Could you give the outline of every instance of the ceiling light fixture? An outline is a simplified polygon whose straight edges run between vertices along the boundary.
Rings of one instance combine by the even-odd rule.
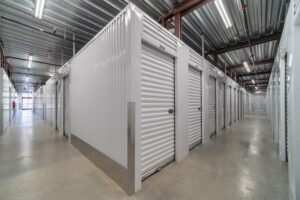
[[[258,88],[259,87],[255,87],[256,91]]]
[[[252,83],[255,84],[255,82],[256,81],[252,80]]]
[[[33,60],[33,56],[31,55],[29,55],[28,59],[28,63],[27,67],[30,69],[32,65]]]
[[[43,18],[42,17],[43,12],[45,3],[46,0],[36,0],[35,11],[35,17],[39,19]]]
[[[293,66],[292,65],[292,59],[293,55],[291,54],[290,53],[289,63],[289,67]]]
[[[214,1],[219,13],[220,13],[222,19],[226,27],[227,28],[229,28],[233,25],[232,24],[226,11],[222,0],[216,0]]]
[[[29,77],[27,75],[26,77],[26,82],[30,81],[29,80]]]
[[[247,62],[245,62],[247,61],[243,62],[243,64],[247,72],[251,72],[251,71]]]

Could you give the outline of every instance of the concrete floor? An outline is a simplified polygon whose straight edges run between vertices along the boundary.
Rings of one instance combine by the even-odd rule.
[[[57,135],[54,131],[37,118],[32,116],[31,112],[26,111],[18,114],[14,122],[4,135],[0,137],[0,199],[7,200],[17,199],[24,200],[46,200],[50,199],[57,200],[104,200],[108,199],[135,200],[139,199],[152,200],[160,199],[167,200],[239,200],[243,199],[260,200],[283,200],[288,199],[288,188],[287,165],[278,161],[278,154],[272,139],[271,128],[266,116],[258,114],[248,116],[243,120],[235,124],[218,136],[211,138],[210,142],[202,145],[192,151],[190,156],[181,162],[171,164],[158,173],[152,176],[143,182],[143,189],[133,196],[129,196],[78,151],[68,143],[66,139]]]

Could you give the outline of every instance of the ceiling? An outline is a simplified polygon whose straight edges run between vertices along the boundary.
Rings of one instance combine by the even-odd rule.
[[[41,20],[34,17],[34,0],[0,0],[0,38],[4,48],[4,52],[11,67],[12,77],[18,91],[23,91],[26,85],[35,88],[44,83],[59,69],[61,65],[70,59],[73,54],[73,40],[76,52],[81,48],[115,16],[128,4],[128,0],[46,0],[43,16]],[[282,31],[289,0],[223,0],[226,9],[233,26],[226,28],[213,1],[183,16],[182,21],[182,40],[195,50],[201,53],[201,33],[204,33],[205,45],[205,53],[207,53],[244,42],[250,39],[255,39],[277,33]],[[218,54],[220,67],[228,67],[242,63],[246,61],[251,62],[251,54],[254,61],[269,60],[274,58],[278,45],[278,39],[267,42],[249,47],[239,49]],[[133,0],[132,2],[158,21],[163,16],[167,14],[184,0]],[[232,73],[237,76],[238,80],[246,82],[255,78],[258,83],[267,78],[272,67],[272,63],[251,66],[252,70],[248,75],[243,67],[236,68]],[[30,70],[26,67],[29,54],[34,56],[34,61]],[[241,1],[247,4],[246,23],[241,7]],[[214,56],[210,53],[208,59],[213,60]],[[175,23],[170,19],[169,28]],[[27,76],[29,81],[25,82]],[[250,88],[254,87],[245,85]]]

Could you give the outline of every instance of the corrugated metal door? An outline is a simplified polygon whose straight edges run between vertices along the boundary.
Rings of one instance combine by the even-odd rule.
[[[235,122],[236,120],[236,109],[237,105],[236,96],[236,88],[234,88],[233,95],[233,118]]]
[[[194,147],[198,144],[201,143],[202,135],[202,76],[200,71],[192,67],[189,67],[189,71],[188,90],[188,95],[189,100],[188,109],[188,113],[189,117],[188,122],[189,144],[190,149]]]
[[[289,161],[288,156],[288,144],[289,140],[288,135],[288,115],[289,117],[288,108],[288,98],[289,86],[288,67],[287,54],[285,54],[285,84],[284,86],[285,90],[284,94],[285,98],[284,102],[285,106],[284,104],[285,111],[284,115],[285,121],[285,154],[286,162],[288,162]]]
[[[219,114],[220,112],[219,116],[219,119],[221,128],[225,128],[225,84],[223,83],[221,83],[220,88],[219,106],[220,104],[219,109],[220,109]]]
[[[229,109],[229,125],[232,124],[232,91],[231,86],[228,86],[228,90],[229,96],[228,95]]]
[[[55,103],[57,104],[55,105],[56,111],[56,115],[55,113],[56,119],[56,130],[59,130],[60,124],[60,116],[59,112],[60,108],[60,85],[57,81],[56,84],[56,96],[55,94],[56,98]]]
[[[143,179],[155,172],[175,159],[175,81],[175,69],[174,58],[156,49],[151,47],[146,44],[142,44],[142,56],[141,79],[141,157],[141,167],[142,179]]]
[[[210,136],[216,134],[216,80],[214,77],[210,76],[209,77],[209,97],[208,114],[208,132]]]
[[[70,96],[69,77],[65,77],[67,78],[64,78],[64,82],[63,86],[64,90],[63,92],[64,96],[63,97],[64,101],[63,108],[63,116],[64,116],[63,120],[64,124],[63,128],[64,128],[63,132],[64,136],[69,136],[71,134],[70,119]]]
[[[240,93],[237,89],[237,120],[241,119],[240,118]]]

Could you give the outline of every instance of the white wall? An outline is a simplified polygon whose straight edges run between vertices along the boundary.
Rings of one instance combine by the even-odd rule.
[[[16,100],[17,95],[15,90],[10,81],[6,73],[2,67],[0,70],[0,96],[1,94],[0,103],[0,134],[3,134],[8,127],[11,122],[11,121],[14,116],[14,112],[12,108],[12,101],[15,100]]]
[[[124,13],[106,28],[101,31],[82,51],[77,54],[75,58],[71,60],[70,85],[70,97],[72,114],[71,117],[71,133],[76,136],[126,168],[127,168],[127,111],[129,92],[129,83],[127,59],[130,55],[126,41],[128,41],[126,22],[127,13]]]
[[[299,121],[300,117],[299,112],[300,108],[299,104],[300,100],[299,88],[300,82],[299,78],[300,76],[299,66],[300,62],[299,51],[300,41],[298,36],[300,35],[300,26],[299,3],[297,6],[297,10],[295,10],[295,1],[291,0],[282,35],[274,64],[267,91],[267,109],[269,117],[271,121],[275,144],[278,143],[279,149],[280,160],[284,161],[288,160],[289,178],[289,182],[292,198],[296,200],[300,198],[300,153],[299,148],[300,142],[299,133],[300,123]],[[288,143],[288,157],[286,157],[286,142]],[[286,132],[289,139],[286,141]],[[287,90],[284,89],[287,85]],[[285,77],[288,77],[286,81]],[[287,110],[285,106],[285,105],[287,105]]]
[[[43,86],[41,87],[34,93],[33,108],[33,112],[42,119],[44,119],[44,95],[43,91],[44,87]]]

